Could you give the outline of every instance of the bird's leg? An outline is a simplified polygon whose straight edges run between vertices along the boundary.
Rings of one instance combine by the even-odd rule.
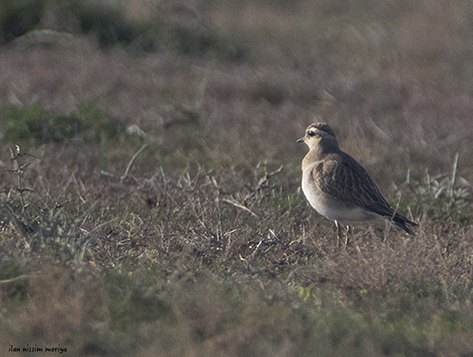
[[[342,232],[341,226],[338,222],[337,220],[334,221],[337,228],[337,246],[340,246],[340,241],[342,234],[341,230]]]
[[[341,246],[341,241],[343,238],[343,236],[345,236],[343,242],[344,240],[344,245],[346,246],[349,244],[350,238],[353,234],[353,230],[351,226],[346,226],[346,230],[342,229],[342,224],[341,224],[336,220],[335,219],[335,224],[337,228],[337,246]]]
[[[346,247],[349,243],[350,239],[351,238],[353,234],[353,230],[351,226],[347,226],[346,230],[346,234],[345,245]]]

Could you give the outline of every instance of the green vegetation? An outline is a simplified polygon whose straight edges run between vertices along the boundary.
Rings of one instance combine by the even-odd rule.
[[[0,129],[4,134],[4,141],[19,144],[28,143],[32,141],[37,144],[42,144],[50,142],[74,142],[70,139],[78,140],[100,142],[101,139],[108,140],[114,140],[125,133],[126,127],[124,121],[116,117],[106,114],[97,107],[98,100],[94,99],[79,104],[76,112],[69,115],[59,115],[51,111],[47,110],[38,102],[28,107],[7,106],[0,108]]]
[[[431,4],[363,1],[347,4],[337,1],[236,1],[110,2],[108,8],[91,0],[78,2],[40,1],[40,18],[33,21],[26,11],[23,22],[27,27],[73,15],[80,33],[96,36],[99,46],[80,53],[57,47],[2,47],[0,59],[0,137],[0,356],[11,347],[65,347],[70,356],[471,356],[473,328],[471,158],[473,154],[471,117],[473,96],[467,43],[471,42],[470,6],[460,1]],[[315,214],[300,190],[300,164],[307,148],[295,143],[312,121],[326,121],[335,129],[341,146],[364,165],[394,208],[419,223],[415,238],[393,228],[358,226],[348,247],[337,247],[333,223]],[[0,3],[0,21],[19,12],[23,1]],[[2,25],[4,38],[9,26]]]
[[[248,50],[242,42],[228,36],[222,32],[207,18],[201,17],[194,5],[183,2],[165,4],[143,3],[136,6],[139,15],[128,14],[134,12],[126,3],[117,1],[106,3],[94,0],[67,0],[63,1],[47,0],[5,0],[0,5],[0,44],[8,43],[19,37],[37,29],[48,29],[69,32],[79,36],[84,35],[95,38],[98,45],[103,49],[119,46],[135,53],[151,53],[172,50],[184,55],[202,58],[217,58],[225,61],[240,62],[248,59]],[[207,7],[203,4],[196,6],[200,9]]]
[[[40,0],[3,0],[0,5],[0,44],[11,41],[16,37],[24,34],[29,31],[33,30],[39,23],[45,7],[46,1]]]

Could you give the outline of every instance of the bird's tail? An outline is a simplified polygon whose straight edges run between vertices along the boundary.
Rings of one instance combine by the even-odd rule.
[[[418,224],[414,222],[411,221],[405,217],[400,214],[397,213],[396,212],[392,218],[392,223],[398,227],[402,229],[413,236],[417,234],[412,230],[408,227],[411,226],[418,226]]]

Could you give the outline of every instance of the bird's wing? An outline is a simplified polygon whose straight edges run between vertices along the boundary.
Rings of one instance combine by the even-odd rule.
[[[361,207],[367,210],[383,216],[392,216],[394,212],[382,195],[377,187],[363,167],[356,162],[352,157],[347,155],[343,160],[326,160],[319,163],[312,169],[311,176],[312,180],[322,192],[337,200],[341,201]]]

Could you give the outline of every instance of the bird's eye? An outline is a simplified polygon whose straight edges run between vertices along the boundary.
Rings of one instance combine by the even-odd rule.
[[[316,132],[314,131],[308,131],[307,135],[308,133],[308,136],[312,137],[316,135]]]

